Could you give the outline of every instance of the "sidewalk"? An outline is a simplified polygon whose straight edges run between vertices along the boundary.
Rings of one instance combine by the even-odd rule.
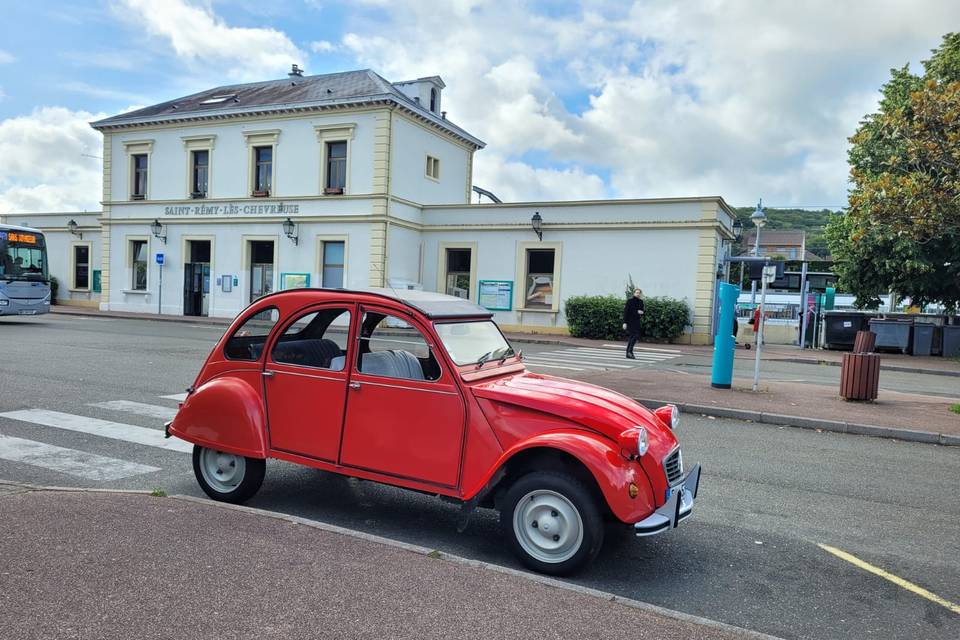
[[[767,636],[558,581],[290,516],[185,497],[152,497],[141,492],[115,492],[47,490],[0,483],[0,601],[0,624],[5,638],[259,638],[386,638],[423,640],[437,638],[620,638],[729,640]]]
[[[960,415],[950,411],[950,406],[956,402],[940,397],[881,390],[876,402],[849,402],[839,398],[837,386],[782,382],[762,382],[757,393],[752,392],[752,379],[734,378],[732,390],[711,388],[709,376],[650,369],[640,369],[583,375],[579,379],[610,388],[653,408],[667,403],[676,404],[685,412],[821,430],[894,438],[911,441],[960,446]]]

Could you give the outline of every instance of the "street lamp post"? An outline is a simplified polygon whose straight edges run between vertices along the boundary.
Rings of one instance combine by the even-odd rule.
[[[762,208],[762,198],[758,204],[750,219],[754,223],[756,230],[753,252],[754,257],[759,257],[759,246],[760,232],[767,220],[766,216]],[[755,305],[756,301],[756,281],[751,279],[751,305]]]

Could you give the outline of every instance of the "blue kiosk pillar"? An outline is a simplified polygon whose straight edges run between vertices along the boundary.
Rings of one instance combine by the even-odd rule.
[[[726,283],[721,283],[719,292],[720,306],[719,323],[715,338],[711,382],[713,388],[731,389],[736,340],[732,333],[735,316],[735,306],[740,293],[740,288],[734,285]]]

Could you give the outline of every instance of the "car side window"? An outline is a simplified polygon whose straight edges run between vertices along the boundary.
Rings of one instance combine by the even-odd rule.
[[[350,322],[350,311],[342,308],[328,308],[304,314],[291,323],[277,341],[271,352],[271,358],[274,362],[337,371],[342,371],[345,367],[345,360]]]
[[[223,351],[228,359],[234,360],[257,361],[262,354],[267,337],[279,319],[279,313],[278,309],[271,307],[249,317],[238,327],[227,341]]]
[[[441,370],[439,365],[422,333],[415,327],[404,320],[395,316],[368,311],[364,315],[360,331],[357,363],[358,371],[365,374],[401,379],[431,381],[439,379]]]

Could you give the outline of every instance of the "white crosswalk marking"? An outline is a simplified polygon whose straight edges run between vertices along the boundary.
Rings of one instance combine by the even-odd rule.
[[[634,351],[639,350],[661,352],[682,355],[684,351],[678,350],[636,346]],[[625,344],[603,344],[602,347],[612,349],[625,350]]]
[[[175,438],[165,438],[162,430],[141,427],[42,409],[29,409],[0,413],[0,417],[77,432],[154,447],[166,450],[187,453],[191,453],[194,445]]]
[[[177,394],[166,395],[158,396],[161,398],[173,400],[180,402],[185,401],[187,394],[185,393],[179,393]]]
[[[160,419],[165,421],[173,419],[177,413],[177,409],[168,407],[123,400],[115,400],[106,402],[90,403],[88,406],[141,415]]]
[[[93,454],[0,434],[0,459],[27,464],[95,481],[111,481],[137,475],[159,471],[159,468]]]
[[[532,369],[539,367],[585,371],[625,370],[652,365],[679,357],[682,351],[636,347],[634,351],[635,359],[626,359],[624,351],[625,345],[603,345],[603,347],[565,347],[547,351],[541,351],[524,355],[524,363]]]

